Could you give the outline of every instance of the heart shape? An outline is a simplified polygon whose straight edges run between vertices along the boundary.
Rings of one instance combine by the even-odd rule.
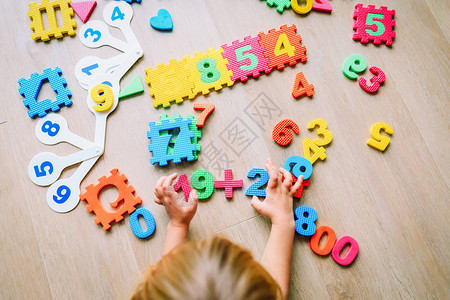
[[[173,29],[173,22],[170,14],[167,10],[163,9],[160,9],[157,14],[157,16],[152,17],[150,20],[150,24],[154,29],[164,31],[172,31]]]

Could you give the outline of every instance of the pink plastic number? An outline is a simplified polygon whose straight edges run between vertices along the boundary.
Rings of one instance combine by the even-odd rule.
[[[332,11],[332,7],[330,3],[326,0],[315,0],[312,6],[313,11],[314,10],[326,12],[330,12]]]
[[[185,201],[188,202],[189,197],[191,190],[191,188],[186,174],[181,174],[176,184],[173,185],[175,191],[177,191],[181,188],[185,198]]]
[[[382,71],[378,68],[374,66],[369,69],[371,73],[372,73],[376,76],[373,76],[370,80],[371,84],[373,85],[369,86],[368,87],[366,79],[360,77],[358,81],[361,88],[367,92],[372,93],[377,92],[380,87],[380,83],[383,83],[386,79],[386,77],[383,71]]]
[[[356,257],[359,251],[359,246],[355,239],[349,236],[342,236],[337,240],[335,245],[332,250],[332,257],[338,264],[346,266],[347,265],[351,264]],[[350,248],[346,254],[343,258],[340,257],[340,253],[346,244],[350,244]]]

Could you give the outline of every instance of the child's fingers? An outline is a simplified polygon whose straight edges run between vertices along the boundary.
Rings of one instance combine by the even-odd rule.
[[[283,174],[284,178],[283,185],[288,188],[288,191],[291,188],[292,184],[292,177],[291,173],[283,168],[280,168],[279,171]]]
[[[163,176],[161,177],[160,177],[155,186],[155,190],[157,187],[162,187],[162,185],[166,177],[167,176]]]
[[[167,191],[168,188],[172,186],[173,182],[177,177],[177,173],[174,173],[166,177],[162,186],[163,186],[163,189]]]
[[[190,199],[191,201],[193,206],[197,206],[199,201],[198,194],[197,195],[197,190],[193,189],[190,194]]]
[[[260,213],[262,214],[263,206],[263,202],[260,201],[257,196],[253,196],[251,202],[251,206],[255,209]]]
[[[297,181],[291,189],[290,192],[291,195],[293,196],[297,193],[301,186],[303,181],[303,175],[299,176],[299,177]]]
[[[278,175],[274,165],[271,159],[269,158],[268,158],[265,165],[265,169],[266,169],[269,175],[269,179],[268,186],[270,188],[275,188],[278,183]]]

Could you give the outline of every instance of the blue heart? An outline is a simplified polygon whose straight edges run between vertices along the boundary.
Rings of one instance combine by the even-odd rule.
[[[157,30],[168,31],[172,31],[173,29],[173,22],[170,14],[167,10],[163,9],[160,9],[157,14],[157,16],[155,16],[150,19],[150,26]]]

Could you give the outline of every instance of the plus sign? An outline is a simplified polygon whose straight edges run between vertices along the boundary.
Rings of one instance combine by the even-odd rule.
[[[214,183],[214,187],[217,188],[225,188],[225,196],[228,200],[229,199],[233,197],[233,188],[238,188],[243,186],[243,180],[233,180],[232,170],[230,169],[226,169],[225,172],[225,180],[223,181],[215,181]]]

